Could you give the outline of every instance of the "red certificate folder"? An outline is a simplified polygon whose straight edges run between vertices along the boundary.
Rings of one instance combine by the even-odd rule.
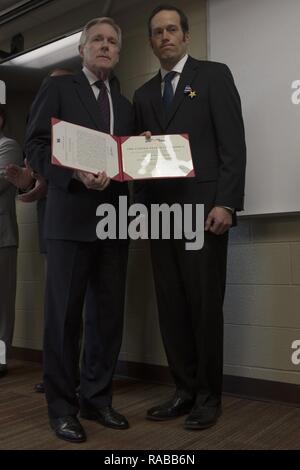
[[[142,136],[126,136],[120,137],[107,134],[53,118],[52,119],[52,164],[89,172],[96,174],[103,171],[111,178],[118,181],[159,178],[178,178],[195,176],[188,136],[187,134],[152,136],[150,140]]]

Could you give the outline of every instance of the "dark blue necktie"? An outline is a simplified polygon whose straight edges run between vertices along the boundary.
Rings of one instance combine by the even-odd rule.
[[[164,107],[167,111],[168,110],[172,102],[174,96],[174,92],[172,84],[172,81],[175,76],[177,72],[173,71],[171,71],[166,74],[164,78],[164,89],[162,98]]]
[[[106,86],[103,80],[98,80],[98,81],[94,83],[99,89],[99,94],[97,100],[98,104],[99,104],[101,116],[101,120],[103,127],[103,132],[110,133],[110,107],[108,95]]]

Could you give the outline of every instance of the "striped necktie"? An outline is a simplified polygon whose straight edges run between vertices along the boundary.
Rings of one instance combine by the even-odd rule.
[[[99,94],[97,100],[100,109],[101,115],[101,121],[103,126],[103,132],[110,133],[110,107],[107,89],[105,84],[103,80],[98,80],[98,81],[94,83],[99,89]]]

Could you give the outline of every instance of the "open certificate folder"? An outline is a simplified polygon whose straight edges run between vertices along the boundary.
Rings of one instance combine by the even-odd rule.
[[[53,164],[89,172],[94,174],[105,171],[107,175],[114,180],[121,181],[155,178],[195,177],[188,136],[184,134],[152,136],[150,140],[142,136],[118,137],[52,118],[52,160]]]

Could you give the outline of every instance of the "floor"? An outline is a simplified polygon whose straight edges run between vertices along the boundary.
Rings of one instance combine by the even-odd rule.
[[[183,429],[184,417],[168,422],[153,422],[145,420],[145,413],[148,408],[170,397],[173,390],[170,386],[145,383],[124,378],[117,378],[114,383],[114,407],[128,418],[130,425],[130,430],[120,431],[108,429],[95,422],[81,420],[87,434],[87,442],[80,444],[73,444],[57,439],[49,427],[44,394],[33,393],[33,386],[41,379],[41,370],[39,365],[29,362],[13,361],[10,365],[9,373],[0,379],[0,450],[30,449],[34,450],[75,449],[136,450],[158,450],[243,449],[300,449],[300,408],[287,405],[249,400],[230,396],[224,396],[223,405],[223,413],[216,426],[202,431],[188,431]]]

